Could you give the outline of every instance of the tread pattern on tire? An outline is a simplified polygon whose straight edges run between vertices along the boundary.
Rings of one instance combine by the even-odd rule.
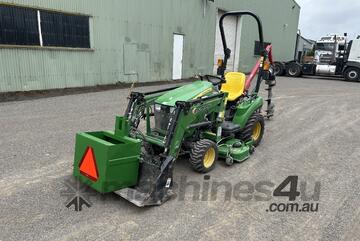
[[[258,142],[254,144],[255,147],[259,145],[262,139],[264,133],[265,125],[265,121],[263,116],[259,113],[254,113],[250,118],[247,123],[240,135],[240,139],[246,142],[252,140],[253,129],[255,124],[258,122],[260,122],[262,126],[262,132]]]
[[[215,143],[211,141],[206,139],[202,139],[194,144],[192,150],[191,148],[190,157],[190,162],[193,168],[196,172],[202,173],[206,173],[212,170],[215,166],[218,156],[218,151],[217,147]],[[216,154],[214,163],[210,168],[206,168],[203,163],[204,156],[205,154],[211,147],[215,149]]]

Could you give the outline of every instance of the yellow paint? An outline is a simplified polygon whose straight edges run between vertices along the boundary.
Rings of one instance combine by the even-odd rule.
[[[223,64],[223,59],[218,59],[217,64],[218,67],[221,67]]]
[[[205,168],[209,168],[214,164],[215,160],[216,153],[214,148],[210,148],[205,154],[203,161],[203,163]]]
[[[228,97],[227,100],[230,101],[234,101],[244,94],[245,88],[246,78],[245,74],[238,72],[230,72],[225,75],[226,83],[222,85],[221,90],[221,92],[226,93],[228,93]]]
[[[258,141],[261,135],[262,130],[262,126],[261,126],[260,122],[257,122],[255,125],[254,130],[253,128],[252,138],[255,142]]]
[[[264,70],[268,71],[270,69],[271,65],[269,61],[265,61],[264,66]]]
[[[212,90],[214,89],[211,88],[207,89],[196,96],[194,99],[197,99],[204,96],[209,93],[213,91]]]
[[[219,117],[220,119],[224,119],[225,115],[225,111],[223,111],[219,113]]]

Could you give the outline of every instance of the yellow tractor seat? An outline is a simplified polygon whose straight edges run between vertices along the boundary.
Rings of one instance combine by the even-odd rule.
[[[225,75],[225,77],[226,83],[222,84],[221,88],[221,92],[226,93],[228,93],[228,101],[234,101],[236,100],[244,94],[246,78],[245,74],[238,72],[230,72]]]

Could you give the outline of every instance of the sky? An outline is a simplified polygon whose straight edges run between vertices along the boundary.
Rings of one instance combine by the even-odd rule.
[[[331,33],[342,34],[347,32],[350,39],[353,39],[360,35],[360,0],[296,0],[301,7],[300,23],[299,27],[303,36],[310,39],[319,40],[321,36],[324,36]]]

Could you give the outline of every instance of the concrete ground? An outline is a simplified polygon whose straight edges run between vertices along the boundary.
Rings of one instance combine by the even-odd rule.
[[[221,161],[211,175],[211,182],[226,181],[234,185],[242,181],[250,182],[254,185],[260,181],[268,181],[278,186],[289,175],[299,176],[299,181],[307,181],[307,193],[313,192],[315,182],[321,182],[321,192],[318,212],[313,213],[285,212],[266,212],[271,203],[286,202],[286,198],[274,197],[267,201],[257,201],[253,195],[246,201],[231,197],[230,201],[224,201],[225,190],[219,190],[216,201],[193,201],[194,192],[190,186],[186,189],[185,200],[173,199],[158,207],[140,209],[112,193],[105,196],[90,191],[91,208],[84,207],[83,212],[75,212],[73,207],[65,207],[67,187],[65,183],[73,180],[71,176],[75,133],[81,131],[112,129],[115,115],[122,114],[126,106],[128,90],[117,90],[17,102],[0,103],[0,241],[21,240],[245,240],[263,241],[276,240],[360,240],[360,127],[360,83],[352,83],[334,79],[290,78],[278,78],[278,85],[275,91],[276,115],[273,120],[266,122],[266,132],[262,144],[248,161],[228,167]],[[188,182],[192,181],[203,185],[203,176],[193,172],[187,161],[182,159],[177,162],[174,181],[178,183],[185,174]],[[155,86],[137,89],[143,92],[160,88]],[[266,189],[273,191],[275,187]]]

